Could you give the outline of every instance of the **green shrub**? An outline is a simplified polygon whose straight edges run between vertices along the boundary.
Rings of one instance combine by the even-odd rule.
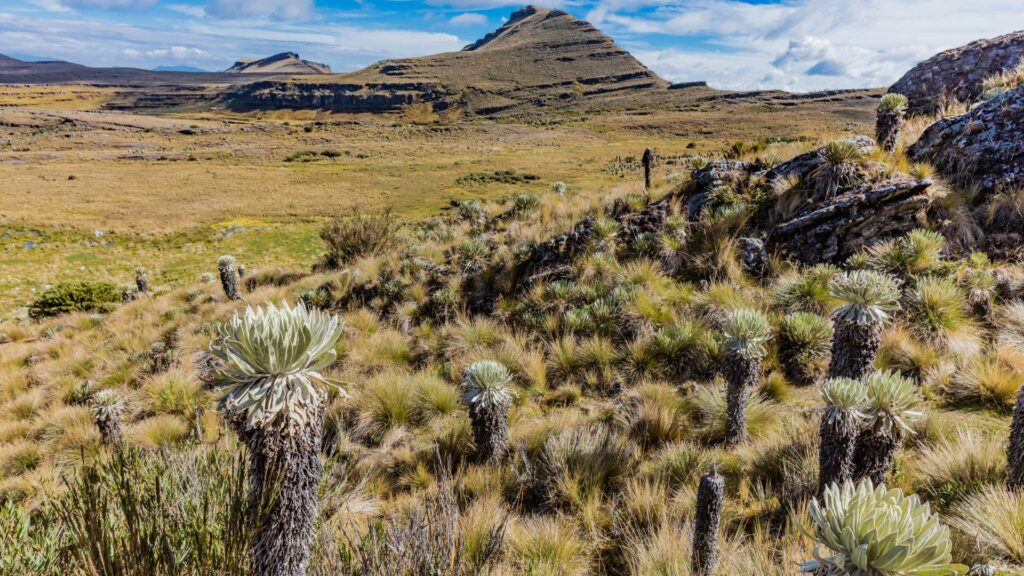
[[[114,284],[103,282],[92,282],[79,281],[73,282],[61,283],[44,291],[29,307],[29,316],[34,319],[55,316],[78,311],[87,311],[106,310],[114,304],[121,301],[121,291]]]

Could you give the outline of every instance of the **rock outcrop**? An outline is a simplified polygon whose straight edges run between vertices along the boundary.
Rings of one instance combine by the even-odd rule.
[[[1024,30],[991,39],[979,40],[964,46],[942,52],[917,65],[890,87],[889,92],[899,93],[908,97],[910,114],[930,114],[936,112],[944,98],[954,98],[960,102],[972,103],[978,100],[983,91],[982,85],[985,79],[1014,67],[1024,60]]]
[[[775,227],[769,237],[770,246],[803,263],[812,264],[825,262],[840,263],[863,248],[883,240],[897,236],[926,225],[926,212],[931,200],[927,192],[932,182],[926,179],[874,184],[838,196],[829,201],[807,208],[793,218]]]
[[[354,84],[348,83],[312,83],[261,81],[242,86],[230,95],[229,102],[231,108],[238,111],[276,109],[315,109],[328,111],[360,113],[364,112],[375,113],[398,111],[407,106],[419,103],[430,103],[434,110],[442,111],[456,104],[458,96],[433,84],[421,83]]]
[[[1013,189],[1024,188],[1024,99],[1024,85],[984,102],[966,114],[937,121],[928,128],[908,152],[913,160],[931,162],[944,174],[956,183],[980,191],[979,200],[983,200],[998,192]]]

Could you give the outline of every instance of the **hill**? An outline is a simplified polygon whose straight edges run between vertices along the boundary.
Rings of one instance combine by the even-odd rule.
[[[25,61],[0,54],[0,84],[81,84],[197,86],[204,85],[233,84],[251,80],[251,77],[240,77],[236,74],[187,71],[151,70],[127,67],[92,67],[64,61]]]
[[[331,68],[325,64],[318,63],[301,59],[298,54],[291,52],[286,52],[259,59],[240,59],[225,72],[250,74],[256,73],[293,74],[331,74]]]
[[[385,60],[354,73],[248,85],[230,96],[232,107],[244,109],[277,108],[324,108],[339,111],[387,111],[418,103],[429,103],[435,111],[458,109],[474,114],[491,115],[523,111],[531,108],[575,105],[611,106],[638,99],[668,98],[668,84],[592,25],[561,11],[529,6],[512,14],[506,24],[460,51],[415,58]]]

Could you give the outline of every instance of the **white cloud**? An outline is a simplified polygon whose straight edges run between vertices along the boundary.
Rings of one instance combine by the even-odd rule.
[[[274,20],[300,20],[307,19],[313,16],[315,9],[313,0],[212,0],[206,8],[206,13],[219,18],[245,20],[269,19]]]
[[[386,58],[423,55],[458,50],[469,41],[452,34],[426,32],[395,28],[377,29],[327,23],[251,22],[211,22],[188,19],[174,24],[149,27],[129,24],[112,24],[105,20],[87,16],[27,15],[11,20],[0,18],[0,53],[11,51],[42,54],[93,66],[122,66],[129,57],[133,66],[148,67],[164,64],[172,57],[209,70],[225,69],[240,57],[269,55],[289,50],[297,52],[307,59],[328,64],[336,71],[354,70]]]
[[[156,4],[158,0],[59,0],[60,4],[68,8],[84,8],[113,9],[142,8],[147,8]]]
[[[464,13],[454,16],[449,20],[449,24],[457,26],[472,26],[485,25],[487,22],[487,18],[485,15],[477,13]]]
[[[702,38],[705,48],[687,50],[667,48],[652,51],[647,44],[636,55],[653,69],[671,80],[708,80],[714,85],[730,88],[777,88],[801,90],[889,85],[918,62],[942,50],[1019,29],[1024,21],[1024,3],[1017,0],[980,0],[968,3],[957,0],[868,0],[788,0],[778,4],[755,4],[737,0],[677,0],[669,3],[650,0],[599,0],[587,17],[613,35],[661,35]]]
[[[173,46],[169,48],[153,49],[147,51],[146,55],[160,58],[169,56],[178,60],[182,60],[196,58],[201,58],[209,55],[207,52],[201,49],[182,46]]]
[[[172,4],[165,6],[169,9],[195,18],[203,18],[207,17],[206,11],[203,7],[194,5],[184,4]]]

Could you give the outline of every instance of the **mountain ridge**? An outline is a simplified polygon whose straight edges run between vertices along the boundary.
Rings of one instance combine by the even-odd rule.
[[[513,13],[505,24],[459,51],[409,58],[383,60],[355,72],[250,84],[228,96],[230,106],[239,109],[310,108],[352,112],[373,112],[394,111],[413,104],[428,104],[436,111],[456,109],[476,115],[514,114],[529,109],[578,105],[612,105],[624,99],[647,97],[652,93],[668,92],[669,83],[650,70],[594,26],[563,11],[528,6]]]

